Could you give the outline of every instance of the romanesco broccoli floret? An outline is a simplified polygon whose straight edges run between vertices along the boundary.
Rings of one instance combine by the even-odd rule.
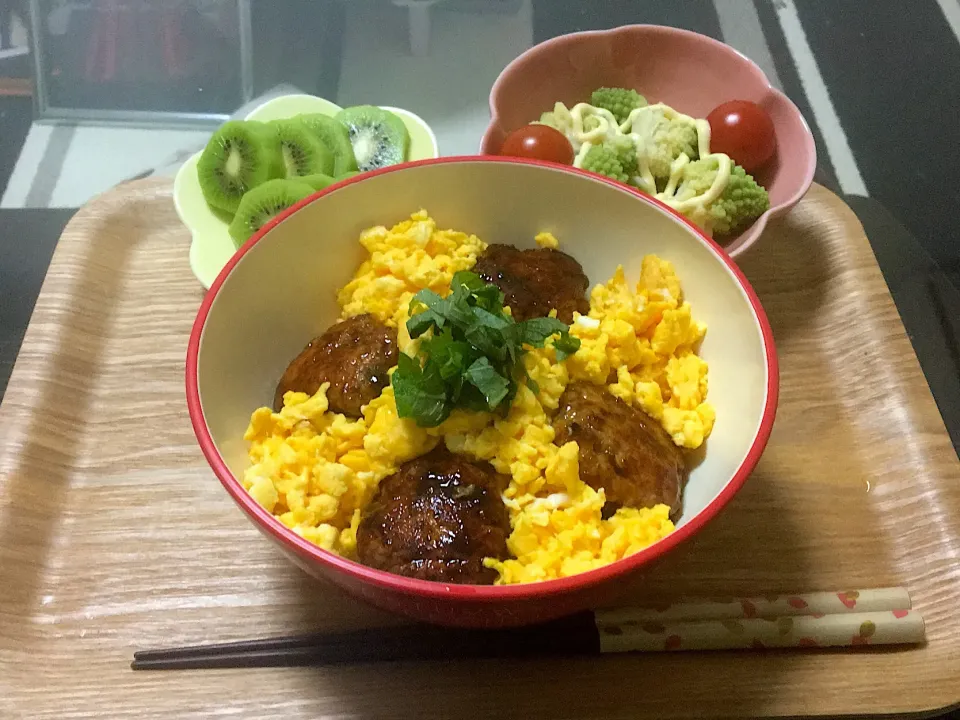
[[[624,169],[619,156],[617,150],[609,145],[595,145],[586,152],[581,165],[582,169],[603,175],[624,183],[628,181],[628,176]]]
[[[709,191],[713,184],[719,171],[719,154],[688,163],[682,167],[679,183],[672,199],[679,201],[686,201],[702,195]]]
[[[573,119],[569,109],[564,104],[557,102],[554,107],[554,111],[543,112],[538,123],[552,127],[567,136],[572,129]]]
[[[730,181],[718,201],[712,204],[711,211],[714,217],[714,232],[721,235],[733,233],[751,222],[769,209],[770,205],[768,193],[740,166],[734,165],[731,171]]]
[[[768,192],[761,186],[740,166],[733,164],[731,168],[728,183],[718,198],[705,206],[690,213],[690,219],[718,235],[730,234],[737,231],[758,217],[770,207]],[[690,163],[684,167],[682,180],[674,197],[677,200],[685,200],[706,193],[713,184],[718,168],[717,163],[708,158]]]
[[[661,113],[657,118],[651,133],[652,144],[648,148],[648,167],[655,178],[666,178],[670,176],[672,164],[682,153],[695,160],[698,156],[698,136],[696,127],[689,123],[676,119],[669,119]]]
[[[538,122],[541,124],[546,125],[558,130],[562,130],[560,126],[561,124],[554,112],[543,112]]]
[[[619,123],[623,123],[627,118],[632,110],[648,105],[646,99],[634,90],[622,88],[611,88],[603,87],[594,91],[591,96],[591,103],[594,107],[603,108],[611,112]]]
[[[583,118],[583,129],[584,133],[588,133],[600,127],[602,121],[600,117],[596,115],[589,115]]]
[[[628,177],[632,177],[638,173],[638,158],[636,146],[630,138],[623,136],[619,136],[610,140],[609,144],[616,150],[618,159],[622,165],[623,171]]]

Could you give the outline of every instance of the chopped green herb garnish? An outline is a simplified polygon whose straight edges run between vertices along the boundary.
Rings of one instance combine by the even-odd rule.
[[[464,378],[468,381],[482,393],[490,410],[494,410],[510,391],[510,380],[499,373],[491,364],[487,357],[480,357],[469,366],[464,373]]]
[[[523,382],[535,393],[539,391],[536,383],[528,377],[522,362],[525,347],[543,347],[548,338],[555,337],[553,345],[558,359],[562,360],[579,349],[580,339],[570,336],[568,326],[555,318],[535,318],[518,323],[504,311],[502,292],[495,285],[487,284],[474,273],[462,271],[454,274],[451,294],[444,298],[429,290],[419,291],[411,301],[407,330],[412,338],[419,338],[431,330],[433,335],[422,339],[416,359],[401,353],[392,381],[399,416],[413,418],[421,427],[434,427],[443,422],[455,408],[506,413],[516,394],[519,382]]]
[[[418,360],[400,352],[397,370],[393,373],[392,382],[399,417],[416,417],[419,424],[429,427],[438,425],[449,416],[451,405],[445,384],[434,364],[428,363],[422,369]]]
[[[580,340],[567,334],[559,336],[553,345],[558,361],[564,361],[567,357],[576,353],[580,346]]]

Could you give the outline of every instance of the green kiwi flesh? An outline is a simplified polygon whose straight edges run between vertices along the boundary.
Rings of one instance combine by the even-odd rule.
[[[273,179],[249,191],[242,199],[232,222],[229,227],[229,233],[238,249],[268,222],[282,212],[315,192],[314,188],[298,179]]]
[[[334,157],[333,175],[338,176],[349,171],[356,171],[358,167],[348,132],[345,126],[331,116],[319,114],[305,114],[297,117],[332,153]]]
[[[273,129],[264,123],[243,121],[230,121],[221,126],[213,135],[202,153],[197,166],[198,180],[206,202],[213,208],[231,216],[235,213],[243,196],[250,190],[271,179],[282,177],[283,171],[279,139]]]
[[[355,106],[343,110],[335,117],[347,128],[360,172],[401,163],[406,160],[410,142],[409,134],[402,120],[392,113],[374,106]]]
[[[321,190],[337,182],[339,179],[323,174],[315,174],[296,178],[297,181],[305,183],[311,186],[316,191]]]
[[[333,154],[306,125],[297,119],[273,121],[271,124],[278,135],[286,178],[292,178],[320,173],[329,175],[333,173],[334,161]]]

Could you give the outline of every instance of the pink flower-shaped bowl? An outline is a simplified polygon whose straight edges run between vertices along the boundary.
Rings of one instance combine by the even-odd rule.
[[[569,105],[589,100],[591,92],[600,86],[634,88],[652,102],[663,102],[688,115],[703,118],[720,103],[737,99],[750,100],[762,106],[773,120],[777,141],[777,155],[754,175],[769,192],[771,208],[740,234],[718,239],[734,258],[756,242],[770,219],[784,214],[800,200],[812,182],[816,164],[816,148],[810,129],[796,106],[782,93],[773,87],[757,65],[731,47],[706,36],[680,29],[650,25],[631,25],[610,30],[574,33],[548,40],[523,53],[503,70],[490,92],[491,122],[482,140],[481,154],[497,154],[507,134],[533,121],[559,101]]]

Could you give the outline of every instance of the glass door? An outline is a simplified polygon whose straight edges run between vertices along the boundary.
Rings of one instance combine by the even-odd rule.
[[[252,97],[251,33],[249,0],[30,0],[36,63],[37,104],[40,118],[132,122],[192,123],[221,120]]]

